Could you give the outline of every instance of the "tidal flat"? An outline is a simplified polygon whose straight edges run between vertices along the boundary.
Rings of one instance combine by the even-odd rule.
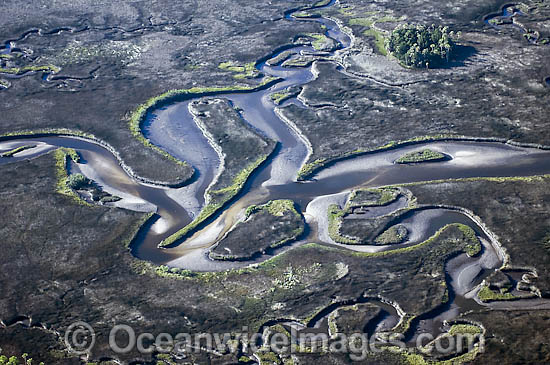
[[[4,255],[0,278],[0,362],[63,364],[120,363],[134,364],[215,363],[249,364],[372,363],[547,363],[550,352],[545,341],[550,307],[548,204],[550,165],[547,121],[550,42],[550,6],[541,0],[512,4],[501,1],[379,1],[345,0],[257,2],[172,2],[99,4],[83,1],[28,6],[8,0],[3,8],[0,35],[0,186]],[[244,333],[258,336],[255,351],[238,338],[225,350],[163,351],[157,344],[152,352],[115,352],[109,344],[109,329],[124,322],[140,333]],[[395,30],[412,24],[441,25],[440,32],[452,31],[453,54],[436,66],[412,68],[386,42]],[[385,346],[381,352],[368,352],[358,361],[352,353],[315,349],[312,341],[299,341],[282,352],[268,347],[276,333],[290,340],[292,331],[336,343],[339,335],[355,333],[386,339],[389,332],[402,335],[404,349]],[[476,334],[484,338],[472,348],[447,355],[414,346],[423,333],[443,340],[458,334]],[[97,333],[95,345],[81,353],[74,353],[64,340],[73,322],[88,322]]]

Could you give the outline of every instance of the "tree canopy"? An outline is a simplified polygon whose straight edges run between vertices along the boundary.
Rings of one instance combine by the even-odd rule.
[[[433,25],[429,26],[408,24],[397,27],[386,41],[386,47],[389,52],[405,65],[415,67],[436,67],[448,62],[456,46],[453,40],[455,36],[454,32],[450,32],[448,27],[438,26]]]

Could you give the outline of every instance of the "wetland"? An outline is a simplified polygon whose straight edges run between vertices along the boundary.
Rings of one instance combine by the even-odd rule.
[[[181,67],[202,80],[204,88],[184,81],[165,93],[167,83],[159,79],[153,96],[139,90],[127,101],[121,123],[51,123],[29,124],[15,117],[0,138],[3,204],[7,207],[3,228],[7,241],[2,274],[1,353],[33,353],[29,339],[43,332],[34,356],[49,363],[108,362],[146,363],[167,361],[243,363],[314,363],[319,353],[246,352],[241,344],[238,351],[218,354],[207,351],[160,356],[159,352],[112,354],[106,340],[109,326],[123,320],[155,333],[233,331],[244,326],[265,345],[273,332],[330,335],[354,330],[372,336],[392,332],[400,333],[410,349],[421,333],[445,337],[467,324],[480,333],[499,330],[499,316],[529,316],[541,319],[536,331],[547,331],[548,294],[548,195],[550,162],[542,100],[547,97],[547,69],[538,66],[522,71],[536,81],[525,91],[523,82],[510,75],[505,86],[498,79],[508,66],[502,60],[513,47],[528,47],[523,61],[529,63],[547,51],[543,44],[545,5],[517,8],[508,5],[490,14],[481,6],[468,15],[440,10],[434,14],[454,14],[455,26],[465,32],[461,47],[478,48],[467,56],[458,53],[449,67],[432,70],[406,70],[384,73],[378,63],[400,68],[393,59],[376,53],[388,30],[381,26],[405,21],[397,16],[372,18],[384,4],[334,1],[275,8],[272,23],[285,24],[284,31],[267,37],[252,63],[246,49],[232,61],[216,63],[217,80],[189,57]],[[130,42],[151,32],[169,32],[173,38],[181,24],[149,17],[150,24],[132,29],[91,25],[30,30],[5,42],[1,57],[23,71],[30,51],[15,46],[31,39],[38,46],[52,36],[108,32],[119,42]],[[40,82],[21,71],[2,93],[22,92],[28,83],[56,84],[78,95],[101,89],[93,85],[97,67],[84,76],[56,76],[72,67],[32,69],[44,73]],[[78,358],[55,339],[74,318],[97,325],[98,345]],[[366,355],[365,363],[392,363],[449,360],[434,353],[387,352]],[[504,49],[492,31],[507,33],[508,20],[526,16],[530,29],[520,22],[526,40],[511,38]],[[490,99],[472,97],[467,72],[485,76],[485,87],[506,89]],[[499,345],[490,337],[488,354],[475,350],[455,354],[455,362],[492,360]],[[86,52],[128,68],[133,48],[128,44],[109,55]],[[343,354],[324,353],[325,360],[352,361]],[[503,69],[488,71],[482,52]],[[385,11],[398,16],[406,5],[400,3]],[[77,179],[85,179],[86,189],[70,188]],[[510,335],[521,331],[522,321],[516,321]],[[78,80],[81,90],[73,89],[68,79]],[[541,350],[530,354],[543,358],[549,354]],[[46,63],[60,58],[39,56]],[[72,315],[59,317],[69,306]],[[357,323],[347,317],[358,312]],[[259,3],[256,12],[267,12]],[[66,103],[56,113],[69,109]]]

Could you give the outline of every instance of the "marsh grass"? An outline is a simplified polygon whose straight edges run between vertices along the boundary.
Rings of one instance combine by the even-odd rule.
[[[406,239],[408,232],[405,226],[401,225],[396,225],[389,228],[377,237],[376,236],[375,243],[381,245],[397,244],[401,243]]]
[[[401,164],[406,164],[426,162],[433,162],[440,161],[446,159],[445,155],[439,152],[428,149],[424,149],[420,151],[414,151],[410,153],[406,154],[395,161],[396,163]]]
[[[478,298],[483,302],[514,300],[519,298],[509,292],[498,292],[494,291],[487,286],[488,285],[483,285],[481,289],[478,293]]]
[[[56,190],[58,193],[68,197],[79,205],[83,205],[93,207],[93,205],[88,203],[80,198],[80,197],[68,184],[69,180],[69,176],[67,171],[68,163],[69,159],[76,163],[80,161],[80,158],[78,154],[74,149],[66,148],[59,148],[54,151],[54,156],[56,163],[56,175],[57,179]]]
[[[263,162],[267,160],[268,155],[263,155],[239,173],[233,180],[233,184],[224,188],[214,191],[207,192],[210,197],[215,196],[215,200],[206,205],[195,219],[195,220],[177,232],[165,239],[159,244],[159,247],[164,247],[169,246],[184,238],[197,228],[219,210],[236,195],[240,192],[249,177]]]
[[[174,100],[183,99],[190,99],[195,97],[204,96],[211,94],[218,93],[222,94],[237,91],[255,91],[267,86],[278,81],[278,78],[271,77],[267,77],[257,86],[250,86],[238,85],[223,87],[196,87],[188,89],[178,89],[170,90],[164,93],[149,99],[134,111],[129,119],[129,128],[134,137],[140,141],[146,147],[153,149],[166,158],[180,165],[188,166],[187,162],[181,161],[162,149],[152,143],[142,135],[141,124],[145,119],[148,113],[155,108]]]
[[[0,73],[12,74],[16,75],[20,75],[24,74],[28,72],[46,72],[57,73],[61,70],[59,67],[52,65],[43,65],[39,66],[30,66],[18,67],[4,68],[0,68]]]
[[[23,151],[34,148],[37,146],[35,145],[25,145],[13,149],[9,151],[0,154],[0,157],[12,157],[16,154]]]

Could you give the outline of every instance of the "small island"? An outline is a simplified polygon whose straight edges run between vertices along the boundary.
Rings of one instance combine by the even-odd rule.
[[[374,242],[377,245],[383,245],[398,244],[403,243],[407,238],[408,234],[408,230],[403,224],[399,224],[393,226],[389,228],[377,237]]]
[[[447,27],[432,25],[428,27],[421,25],[409,24],[397,27],[386,41],[386,48],[392,55],[398,59],[401,64],[407,67],[424,68],[431,68],[438,67],[448,62],[455,51],[456,45],[453,38],[459,37]]]
[[[427,162],[437,162],[444,161],[450,159],[450,157],[442,153],[428,149],[423,149],[425,150],[411,152],[406,154],[395,161],[398,164],[409,164]]]
[[[296,209],[293,200],[275,200],[259,206],[254,205],[247,208],[245,220],[236,224],[236,226],[211,250],[209,255],[212,259],[217,260],[240,261],[250,259],[257,255],[266,253],[269,249],[273,249],[296,240],[304,231],[305,225],[302,215]]]

